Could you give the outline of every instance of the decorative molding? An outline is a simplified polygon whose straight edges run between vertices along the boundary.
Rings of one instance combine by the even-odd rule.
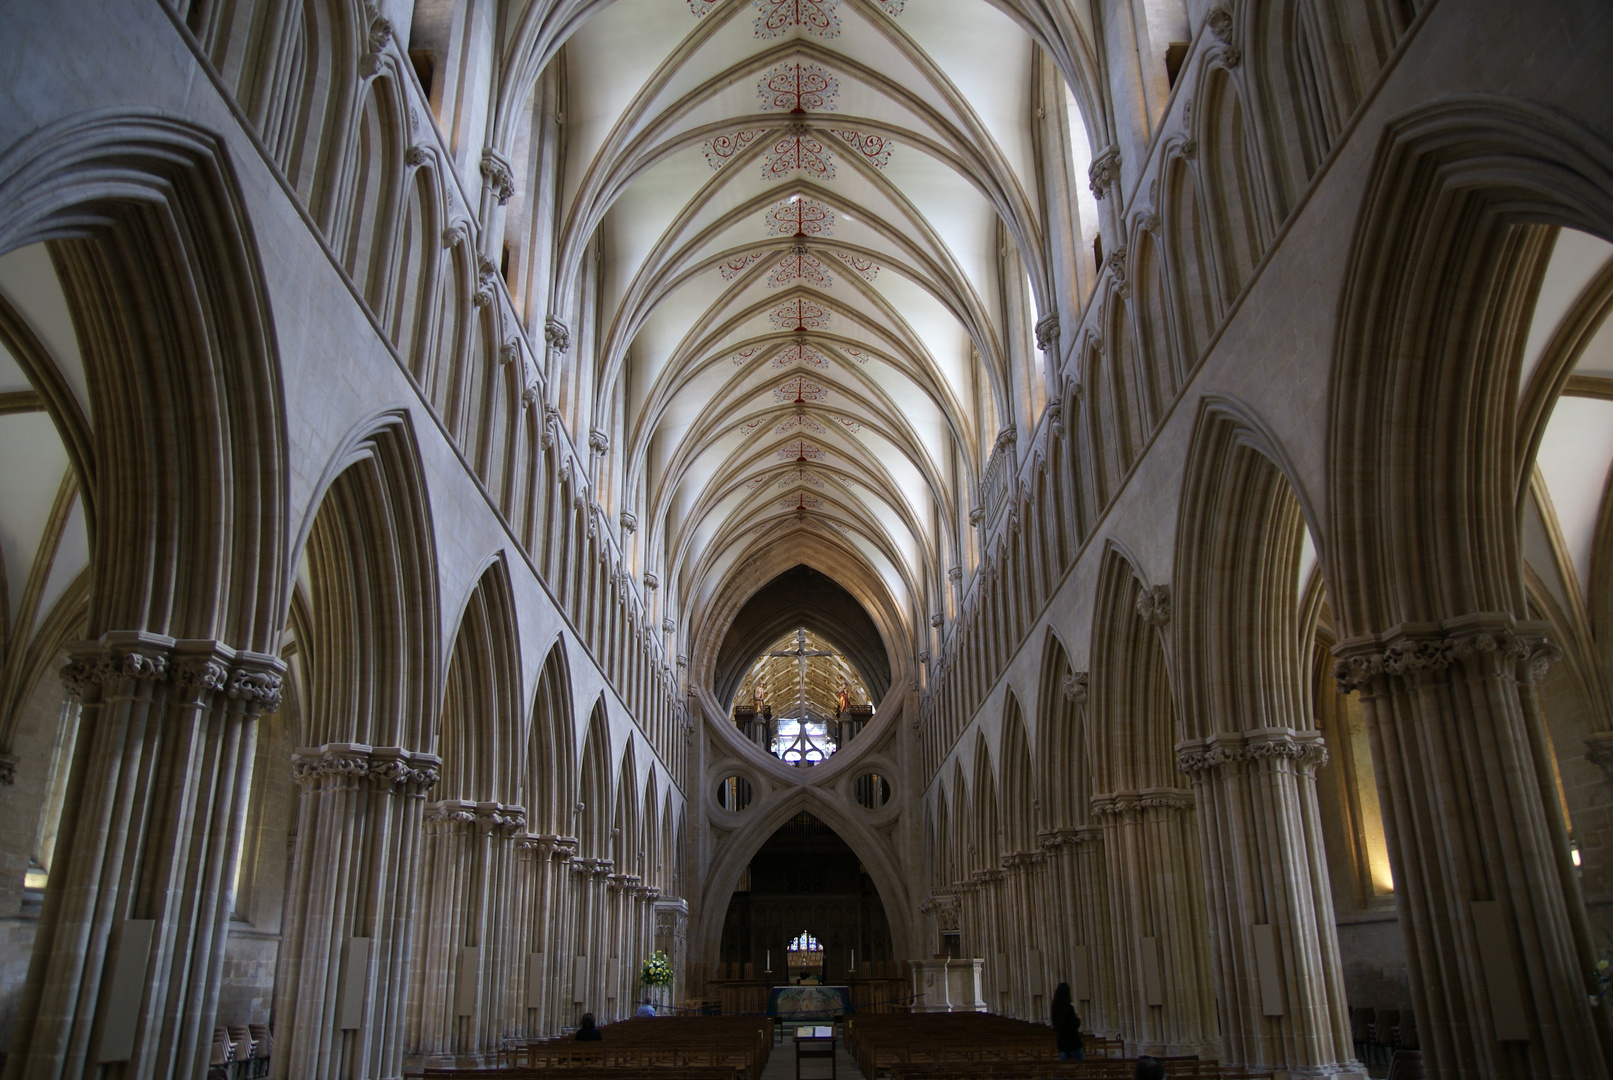
[[[1168,623],[1171,615],[1171,606],[1168,586],[1156,585],[1142,590],[1136,601],[1136,613],[1148,625],[1162,627]]]
[[[1118,146],[1111,145],[1094,158],[1089,168],[1089,186],[1095,198],[1101,201],[1109,189],[1120,182],[1121,156]]]
[[[1194,808],[1195,802],[1192,792],[1171,788],[1150,788],[1137,791],[1126,791],[1092,797],[1091,812],[1095,817],[1119,817],[1131,813],[1146,810],[1186,811]]]
[[[571,344],[571,334],[565,323],[552,316],[545,318],[544,329],[544,339],[549,348],[558,353],[564,354],[569,351]]]
[[[440,776],[441,759],[431,754],[410,752],[397,747],[376,747],[353,743],[331,743],[320,747],[296,749],[292,754],[291,777],[299,786],[308,787],[330,777],[353,779],[369,778],[391,786],[394,791],[404,789],[412,793],[424,792],[436,784]]]
[[[1235,30],[1235,23],[1231,12],[1225,7],[1218,6],[1211,9],[1207,16],[1206,23],[1216,38],[1222,42],[1224,47],[1219,51],[1222,62],[1229,67],[1237,67],[1241,61],[1241,51],[1234,42]]]
[[[1089,695],[1089,671],[1076,671],[1067,676],[1062,683],[1062,693],[1066,700],[1078,706],[1083,706],[1087,703]]]
[[[490,146],[483,149],[480,164],[480,172],[496,195],[499,206],[507,205],[515,190],[513,173],[510,163],[494,148]]]
[[[1057,312],[1045,316],[1036,323],[1034,332],[1037,350],[1043,352],[1053,352],[1057,350],[1060,330],[1060,322]]]
[[[1335,649],[1334,676],[1341,694],[1368,688],[1379,678],[1401,678],[1413,681],[1425,674],[1444,671],[1454,663],[1480,661],[1495,665],[1487,674],[1508,674],[1516,678],[1522,671],[1535,682],[1543,678],[1551,664],[1562,659],[1564,651],[1545,637],[1549,624],[1542,622],[1519,622],[1502,613],[1478,613],[1438,623],[1401,624],[1385,634],[1341,642]]]
[[[1183,742],[1176,746],[1178,771],[1187,774],[1206,774],[1235,763],[1269,761],[1289,761],[1302,773],[1312,775],[1329,762],[1329,753],[1320,731],[1297,731],[1286,728],[1261,728],[1239,733],[1219,733],[1208,738]]]

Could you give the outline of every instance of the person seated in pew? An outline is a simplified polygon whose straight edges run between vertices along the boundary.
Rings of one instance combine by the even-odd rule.
[[[1160,1059],[1151,1056],[1143,1055],[1138,1058],[1134,1074],[1134,1080],[1165,1080],[1166,1076],[1164,1064]]]
[[[576,1041],[603,1041],[602,1033],[596,1025],[596,1020],[592,1012],[585,1012],[581,1018],[579,1027],[574,1036]]]
[[[635,1017],[656,1017],[658,1014],[650,998],[644,998],[634,1013]]]

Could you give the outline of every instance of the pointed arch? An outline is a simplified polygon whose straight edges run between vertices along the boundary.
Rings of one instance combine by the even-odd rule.
[[[181,639],[214,639],[258,653],[273,654],[286,603],[286,436],[277,348],[252,225],[224,145],[213,134],[151,110],[106,110],[73,117],[41,128],[15,143],[0,157],[0,253],[45,242],[60,279],[84,360],[89,401],[81,403],[53,372],[41,368],[15,319],[0,319],[0,339],[25,346],[15,351],[62,435],[82,482],[91,539],[92,584],[86,634],[137,629]],[[153,424],[152,416],[184,418],[185,422]]]
[[[1038,696],[1039,708],[1036,729],[1037,758],[1041,772],[1041,821],[1050,829],[1071,828],[1087,823],[1090,789],[1089,772],[1091,765],[1085,738],[1084,707],[1087,690],[1085,680],[1077,681],[1063,644],[1050,626],[1046,631]]]
[[[438,701],[440,654],[436,552],[428,497],[409,415],[388,411],[363,421],[335,452],[301,550],[310,575],[311,642],[308,649],[309,697],[302,746],[351,742],[424,751],[434,742],[430,723]]]
[[[565,638],[561,634],[551,646],[540,671],[531,712],[527,758],[528,775],[524,798],[531,831],[538,835],[569,836],[574,822],[574,806],[578,799],[578,761],[575,738],[573,694]]]
[[[507,564],[500,552],[480,576],[464,606],[444,682],[440,724],[435,753],[444,761],[437,798],[516,803],[520,799],[519,756],[507,718],[520,715],[519,641]]]
[[[1146,623],[1138,612],[1138,601],[1147,587],[1133,562],[1113,543],[1103,554],[1092,638],[1091,700],[1092,704],[1095,784],[1099,791],[1133,791],[1184,786],[1175,766],[1173,747],[1179,735],[1170,674],[1159,629]]]
[[[579,852],[587,856],[600,859],[608,859],[612,808],[611,739],[604,695],[600,694],[591,710],[581,756],[579,800],[581,808],[576,815],[576,835],[579,840]]]
[[[1029,743],[1021,707],[1017,697],[1009,690],[1004,708],[1000,755],[1003,843],[1005,853],[1021,853],[1035,850],[1037,846],[1036,807],[1039,803],[1038,786],[1031,763]]]

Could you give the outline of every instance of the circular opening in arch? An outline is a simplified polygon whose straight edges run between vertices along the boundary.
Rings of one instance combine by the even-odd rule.
[[[889,800],[891,791],[889,781],[880,774],[870,772],[857,777],[854,783],[854,796],[860,805],[868,809],[877,809],[886,805]]]
[[[753,800],[753,788],[751,783],[742,776],[732,775],[719,780],[716,791],[717,804],[723,809],[736,812],[746,810]]]

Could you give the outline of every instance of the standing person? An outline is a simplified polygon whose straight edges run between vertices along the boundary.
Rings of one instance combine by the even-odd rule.
[[[1084,1047],[1081,1034],[1081,1019],[1074,1009],[1071,988],[1067,982],[1062,982],[1056,987],[1052,1002],[1051,1018],[1056,1038],[1056,1044],[1060,1060],[1084,1060]]]
[[[590,1012],[586,1012],[581,1016],[580,1025],[574,1036],[575,1041],[603,1041],[602,1033],[596,1025],[595,1016]]]

